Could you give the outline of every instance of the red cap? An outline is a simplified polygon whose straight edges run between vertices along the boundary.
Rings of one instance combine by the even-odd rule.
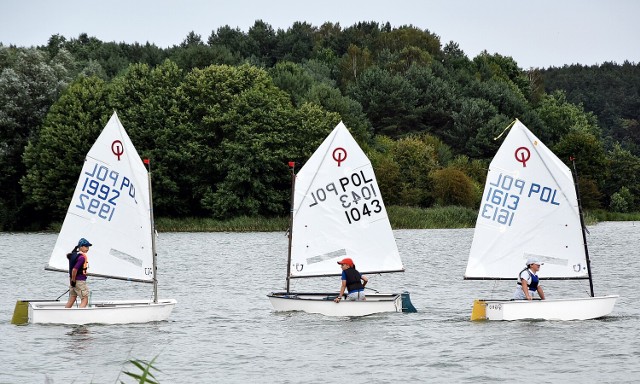
[[[339,264],[344,264],[348,265],[352,267],[354,266],[354,264],[351,258],[344,258],[343,260],[336,262]]]

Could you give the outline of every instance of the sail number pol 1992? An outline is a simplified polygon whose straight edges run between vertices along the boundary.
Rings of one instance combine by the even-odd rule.
[[[93,170],[82,173],[85,176],[77,203],[75,207],[86,211],[91,214],[95,215],[104,220],[111,221],[116,210],[117,201],[123,191],[129,195],[135,202],[135,188],[129,178],[120,175],[117,171],[111,170],[107,166],[95,164]]]

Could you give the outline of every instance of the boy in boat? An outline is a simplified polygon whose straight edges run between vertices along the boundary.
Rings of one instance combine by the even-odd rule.
[[[86,281],[87,277],[88,260],[87,253],[92,245],[89,241],[84,238],[80,238],[78,244],[71,253],[67,254],[69,261],[70,293],[66,308],[71,308],[76,301],[77,297],[81,298],[80,308],[86,307],[88,303],[89,291]]]
[[[542,288],[539,284],[537,273],[543,263],[542,264],[538,258],[529,258],[526,263],[527,267],[521,271],[518,277],[518,286],[514,294],[514,300],[532,300],[536,291],[541,299],[544,300],[545,298],[544,292]]]
[[[355,266],[351,258],[346,258],[337,262],[342,267],[342,274],[341,278],[342,282],[339,296],[334,299],[336,303],[340,302],[346,289],[348,293],[346,300],[353,301],[359,301],[366,300],[364,290],[364,288],[368,281],[366,277],[361,275],[355,268]]]

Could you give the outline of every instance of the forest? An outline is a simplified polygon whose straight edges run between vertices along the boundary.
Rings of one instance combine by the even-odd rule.
[[[152,44],[104,42],[83,33],[74,39],[54,34],[43,47],[0,46],[0,230],[40,230],[64,219],[85,155],[115,110],[141,156],[153,160],[155,216],[171,218],[206,217],[226,219],[242,216],[281,217],[288,214],[290,193],[288,161],[301,165],[341,119],[372,160],[386,205],[412,207],[459,206],[477,209],[481,198],[487,167],[501,142],[497,137],[517,117],[563,160],[575,156],[583,208],[622,212],[640,212],[640,64],[631,63],[523,69],[508,55],[484,52],[470,59],[454,41],[443,43],[437,34],[408,25],[393,28],[389,23],[363,22],[347,27],[327,22],[318,27],[299,21],[284,31],[259,20],[246,32],[228,25],[212,31],[206,39],[192,32],[178,45],[164,49]]]

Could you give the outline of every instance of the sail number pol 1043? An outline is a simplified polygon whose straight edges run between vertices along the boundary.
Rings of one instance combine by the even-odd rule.
[[[527,182],[521,179],[516,179],[509,175],[503,175],[501,172],[495,182],[488,182],[486,193],[480,212],[481,217],[500,223],[504,225],[511,226],[515,213],[522,198],[527,199],[536,199],[540,202],[555,205],[560,205],[556,200],[557,190],[532,182],[527,186]]]
[[[82,173],[85,178],[75,207],[86,211],[91,214],[95,215],[104,220],[111,221],[115,213],[117,201],[123,191],[129,195],[135,202],[135,187],[129,178],[120,175],[117,171],[111,170],[107,167],[103,165],[94,164],[93,170]]]
[[[312,207],[325,202],[330,198],[338,198],[340,204],[343,209],[347,222],[351,224],[360,220],[364,217],[382,212],[382,204],[373,178],[365,176],[365,171],[361,170],[341,178],[334,182],[329,183],[324,187],[319,188],[309,194],[313,202],[308,207]]]

